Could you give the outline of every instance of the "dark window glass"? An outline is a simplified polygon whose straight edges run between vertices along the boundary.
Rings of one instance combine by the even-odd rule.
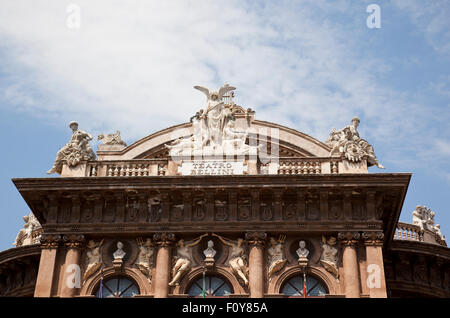
[[[128,278],[122,277],[116,277],[105,280],[101,283],[102,288],[99,287],[96,293],[96,297],[108,298],[112,297],[117,298],[128,297],[132,297],[139,294],[139,289],[136,283]]]
[[[223,296],[227,296],[232,293],[230,285],[222,279],[218,277],[214,276],[205,276],[203,279],[203,277],[194,282],[189,289],[188,294],[193,297],[203,297],[203,285],[205,292],[205,297]]]
[[[296,276],[289,279],[283,286],[280,292],[285,295],[297,297],[304,297],[303,288],[303,276]],[[327,290],[326,285],[314,277],[306,276],[306,286],[307,296],[318,297],[324,296],[327,294]]]

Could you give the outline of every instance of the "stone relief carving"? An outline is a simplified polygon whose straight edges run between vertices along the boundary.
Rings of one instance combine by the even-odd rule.
[[[268,204],[264,202],[262,202],[261,204],[260,202],[261,216],[262,220],[263,220],[267,221],[272,219],[273,217],[273,208],[271,204],[270,203]]]
[[[238,202],[238,219],[241,220],[247,220],[250,218],[251,212],[251,200],[246,198],[240,198]]]
[[[339,130],[333,129],[326,143],[326,144],[333,149],[330,152],[330,156],[337,152],[342,155],[344,155],[344,158],[351,162],[359,162],[367,158],[368,165],[374,165],[382,169],[384,168],[379,162],[375,155],[373,147],[365,140],[360,137],[357,128],[360,122],[359,117],[352,118],[352,125],[349,125]]]
[[[236,276],[243,281],[245,286],[249,285],[248,284],[248,269],[246,263],[246,257],[245,250],[243,246],[245,241],[241,238],[238,238],[236,241],[225,238],[214,233],[211,234],[216,237],[224,244],[231,248],[231,253],[229,261],[229,264]]]
[[[269,281],[271,280],[274,274],[282,269],[286,265],[287,260],[284,256],[284,243],[287,235],[280,235],[277,241],[274,236],[270,238],[270,245],[267,251],[268,267],[269,265],[268,271]]]
[[[89,143],[92,139],[92,137],[89,133],[79,130],[78,129],[78,122],[73,121],[68,125],[72,130],[73,134],[70,141],[63,147],[58,151],[55,161],[51,169],[46,173],[50,174],[55,173],[61,174],[62,170],[63,164],[66,164],[70,167],[74,167],[78,165],[81,161],[86,160],[95,160],[96,156]]]
[[[171,218],[174,220],[181,220],[183,219],[184,205],[185,204],[176,204],[172,206],[171,213]]]
[[[98,135],[97,139],[100,141],[103,141],[103,145],[117,145],[126,146],[126,143],[122,140],[120,135],[120,131],[117,130],[116,133],[110,134],[103,134]]]
[[[243,131],[235,128],[235,119],[233,115],[233,111],[231,107],[226,107],[223,98],[226,93],[236,89],[236,88],[226,84],[217,91],[213,91],[208,88],[200,86],[194,86],[194,88],[199,90],[207,96],[206,111],[202,109],[191,118],[193,129],[193,134],[188,137],[182,137],[165,146],[169,149],[170,156],[178,156],[188,149],[188,154],[201,155],[226,154],[231,154],[240,155],[247,154],[252,147],[245,144],[247,138],[249,126]],[[253,114],[250,108],[245,114]],[[260,146],[252,148],[257,149]]]
[[[84,272],[83,278],[83,282],[84,282],[101,267],[102,263],[101,252],[100,254],[100,249],[103,243],[103,240],[101,241],[97,244],[94,240],[90,240],[87,245],[86,262],[85,260],[86,266],[86,268]]]
[[[175,265],[173,266],[172,273],[172,279],[169,283],[169,286],[173,286],[179,284],[179,281],[183,275],[191,269],[191,265],[193,261],[191,252],[191,248],[199,243],[204,237],[209,234],[204,234],[199,237],[193,240],[186,243],[183,239],[179,240],[177,244],[177,253]]]
[[[150,216],[149,217],[151,222],[156,222],[160,220],[161,212],[162,214],[161,200],[160,196],[153,196],[148,199],[148,207],[150,212]]]
[[[33,238],[33,231],[35,231],[39,229],[42,229],[42,227],[37,219],[31,211],[28,216],[24,216],[23,219],[25,223],[24,228],[19,231],[13,244],[17,247],[39,243],[39,236],[37,236]]]
[[[296,204],[291,202],[285,204],[283,201],[284,215],[284,219],[289,220],[295,219],[296,217],[297,210],[297,206]]]
[[[221,221],[223,221],[227,219],[228,217],[228,202],[226,201],[219,200],[215,200],[215,208],[216,214],[215,216],[216,220]]]
[[[203,220],[205,216],[205,203],[206,203],[204,199],[196,199],[194,200],[193,209],[193,215],[195,220]]]
[[[337,257],[338,251],[336,247],[335,248],[337,241],[335,237],[329,237],[328,240],[323,235],[322,237],[322,252],[320,260],[320,262],[325,269],[331,273],[338,279],[339,275],[337,264]]]
[[[135,264],[144,275],[150,280],[151,280],[151,272],[153,261],[154,250],[151,239],[147,238],[145,242],[141,239],[137,239],[137,241],[139,248],[139,253],[136,261]]]

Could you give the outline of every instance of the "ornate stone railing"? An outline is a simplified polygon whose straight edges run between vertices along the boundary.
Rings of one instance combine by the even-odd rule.
[[[437,234],[432,231],[428,230],[420,230],[419,226],[411,224],[399,222],[397,226],[396,230],[394,234],[394,240],[398,240],[415,241],[422,242],[447,246],[445,240],[442,240]]]
[[[396,230],[394,234],[394,239],[398,240],[419,241],[424,241],[424,235],[423,231],[421,231],[419,227],[415,225],[404,223],[398,222]]]
[[[98,176],[107,177],[121,177],[144,176],[163,176],[167,174],[168,160],[154,159],[133,159],[135,160],[119,161],[90,161],[87,165],[87,176],[90,177]]]
[[[277,174],[283,175],[316,174],[335,174],[339,173],[339,166],[338,164],[340,160],[339,158],[280,158],[278,168]]]
[[[121,160],[104,160],[88,161],[81,165],[75,168],[64,167],[61,177],[117,177],[152,176],[171,176],[180,175],[179,167],[182,161],[175,162],[166,157],[165,159],[143,159]],[[280,158],[276,161],[267,163],[258,163],[252,160],[247,161],[245,164],[249,166],[248,171],[249,174],[293,175],[313,175],[328,174],[351,173],[360,173],[360,170],[352,171],[342,164],[341,158],[327,158],[323,157],[307,158]]]

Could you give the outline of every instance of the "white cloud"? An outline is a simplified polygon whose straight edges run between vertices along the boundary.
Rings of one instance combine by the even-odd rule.
[[[436,147],[438,152],[444,156],[450,156],[450,141],[438,140],[435,141],[435,145]]]
[[[4,99],[24,111],[33,112],[57,126],[74,119],[80,121],[80,128],[96,133],[120,130],[128,143],[162,128],[185,121],[204,105],[204,96],[192,88],[193,85],[218,86],[226,81],[238,88],[235,101],[239,104],[256,110],[256,118],[279,123],[298,129],[323,141],[333,127],[340,128],[348,123],[355,114],[361,117],[360,134],[380,147],[386,147],[384,161],[394,161],[406,151],[422,146],[433,134],[427,130],[429,120],[437,115],[416,97],[387,87],[377,80],[377,75],[390,70],[390,64],[363,50],[361,43],[367,42],[365,5],[347,1],[331,2],[323,1],[283,2],[197,1],[74,1],[81,7],[81,29],[66,28],[66,8],[72,1],[5,1],[0,4],[0,40],[6,49],[1,67],[6,74]],[[450,116],[439,114],[438,121]]]
[[[417,26],[417,32],[423,34],[428,43],[439,53],[448,54],[450,53],[450,23],[448,17],[450,13],[450,7],[447,0],[436,0],[424,2],[423,0],[410,0],[406,1],[402,0],[394,0],[393,3],[402,10],[406,11],[410,17],[412,22]]]

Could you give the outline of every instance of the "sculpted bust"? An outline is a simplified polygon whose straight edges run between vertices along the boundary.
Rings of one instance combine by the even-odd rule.
[[[214,242],[211,240],[210,239],[207,243],[207,247],[203,252],[206,258],[214,258],[217,252],[213,247],[214,247]]]
[[[299,247],[296,251],[297,256],[298,254],[299,259],[303,258],[307,258],[309,254],[309,250],[305,248],[306,244],[306,242],[302,240],[302,241],[299,242]]]
[[[123,259],[126,254],[126,253],[123,249],[123,243],[119,241],[117,244],[117,248],[118,248],[113,254],[114,260],[121,259]]]

